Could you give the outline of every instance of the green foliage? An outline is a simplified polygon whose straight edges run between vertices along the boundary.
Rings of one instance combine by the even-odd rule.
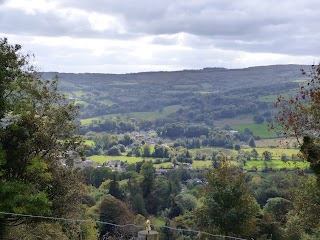
[[[80,178],[70,169],[62,166],[64,159],[82,157],[81,138],[74,134],[78,128],[75,122],[78,108],[68,101],[65,96],[58,92],[58,79],[42,80],[29,63],[29,56],[21,54],[21,47],[17,45],[9,45],[6,39],[0,39],[0,107],[0,200],[0,211],[60,217],[70,217],[75,216],[80,212],[81,204],[82,184]],[[0,226],[25,223],[30,224],[38,220],[32,219],[22,220],[18,217],[8,216],[0,217]],[[64,227],[72,236],[74,232],[70,224]]]
[[[50,213],[50,208],[52,204],[47,195],[44,191],[39,192],[35,185],[30,184],[16,181],[4,180],[0,182],[0,209],[3,211],[16,213],[27,214],[45,215]]]
[[[248,145],[253,148],[257,147],[256,146],[255,142],[253,137],[251,137],[248,142]]]
[[[320,222],[319,218],[320,212],[320,190],[318,180],[314,177],[306,177],[300,184],[300,186],[296,189],[295,193],[295,197],[293,201],[293,209],[289,212],[288,221],[288,226],[290,226],[288,233],[291,234],[290,231],[292,231],[298,234],[297,230],[301,229],[299,234],[304,234],[316,237],[319,237],[319,228]],[[294,230],[293,221],[296,226],[302,226]]]
[[[268,199],[266,204],[263,209],[265,213],[267,213],[271,215],[274,220],[281,223],[285,223],[286,221],[286,215],[290,210],[292,207],[292,202],[286,199],[278,197],[274,198],[270,198]]]
[[[128,208],[126,204],[119,200],[109,195],[110,196],[106,196],[100,205],[99,208],[100,221],[116,224],[122,225],[132,223],[134,222],[134,215]],[[106,235],[111,234],[115,235],[118,233],[122,234],[128,237],[133,235],[135,229],[129,227],[125,228],[118,228],[108,225],[103,225],[105,224],[101,225],[100,226],[100,236],[102,237]]]
[[[184,193],[179,193],[175,198],[175,202],[184,212],[188,211],[192,211],[198,204],[197,198],[190,194]]]
[[[203,196],[203,205],[195,210],[196,222],[199,228],[204,231],[226,235],[247,237],[252,236],[258,231],[257,226],[257,220],[256,216],[259,211],[259,207],[256,201],[249,193],[246,181],[246,175],[234,166],[225,163],[212,171],[207,176],[208,185],[204,187]]]
[[[144,200],[141,193],[136,193],[138,194],[134,195],[132,203],[132,207],[133,211],[137,214],[142,214],[140,215],[146,216],[147,214],[147,212],[145,206]]]
[[[262,154],[263,157],[265,161],[271,161],[272,159],[272,153],[268,151],[264,151]]]

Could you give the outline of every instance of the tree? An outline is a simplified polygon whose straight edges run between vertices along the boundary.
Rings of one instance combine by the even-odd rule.
[[[208,183],[204,188],[202,195],[204,199],[203,202],[203,206],[197,208],[195,212],[196,222],[199,228],[204,231],[223,235],[249,237],[254,235],[257,231],[257,220],[256,216],[259,211],[259,207],[256,201],[249,193],[246,181],[246,174],[238,169],[238,168],[225,162],[206,176]]]
[[[255,142],[253,137],[251,137],[248,142],[248,145],[253,148],[257,147],[256,146]]]
[[[118,146],[114,146],[110,148],[107,152],[108,155],[113,156],[121,156],[121,152]]]
[[[283,224],[286,222],[286,216],[289,211],[292,207],[292,202],[286,199],[279,197],[275,197],[277,198],[270,198],[268,199],[266,204],[263,209],[265,213],[267,213],[271,215],[274,220]]]
[[[34,68],[29,64],[30,56],[21,54],[21,45],[18,44],[12,45],[9,44],[7,38],[0,38],[0,63],[1,61],[0,68],[0,119],[4,117],[6,112],[10,105],[9,98],[9,94],[12,90],[12,83],[17,79],[31,78],[31,80],[34,76]]]
[[[74,158],[82,155],[81,139],[75,134],[78,128],[74,121],[79,109],[67,100],[65,96],[58,92],[58,80],[54,79],[50,81],[41,79],[39,75],[29,63],[30,57],[21,53],[21,46],[8,44],[7,39],[0,39],[0,123],[0,211],[26,214],[43,215],[53,215],[57,217],[71,217],[80,214],[81,196],[83,189],[80,178],[69,168],[63,167],[61,162],[69,158]],[[5,225],[27,223],[32,222],[31,218],[27,221],[20,218],[0,216],[0,228]],[[70,235],[73,226],[69,225]],[[4,228],[0,232],[4,234]]]
[[[149,144],[145,144],[143,147],[143,151],[142,156],[145,157],[151,157],[151,146]]]
[[[319,136],[320,128],[320,73],[320,65],[312,65],[310,71],[302,70],[302,74],[308,77],[308,79],[304,84],[300,86],[298,92],[288,97],[281,96],[280,95],[274,105],[279,109],[276,117],[276,121],[280,129],[274,126],[272,127],[275,131],[279,131],[284,135],[288,137],[292,136],[296,138],[300,146],[300,150],[302,154],[302,157],[310,163],[310,167],[314,172],[320,182],[320,169],[319,154],[320,140]]]
[[[268,151],[264,151],[262,154],[263,157],[265,161],[269,161],[272,160],[272,153]]]
[[[120,188],[117,174],[113,174],[112,179],[110,182],[109,187],[109,193],[116,198],[121,200],[122,198],[122,193]]]
[[[142,214],[140,215],[146,216],[147,214],[147,212],[145,206],[144,200],[141,193],[136,193],[138,194],[134,195],[132,202],[132,207],[133,211],[137,214]]]
[[[132,223],[134,222],[134,215],[128,208],[126,204],[112,196],[109,195],[104,198],[99,207],[100,221],[121,225]],[[111,225],[107,225],[103,224],[104,225],[100,225],[100,235],[102,239],[109,234],[114,235],[120,237],[120,236],[131,237],[136,229],[133,229],[129,227],[125,228],[118,228]]]
[[[142,194],[143,197],[146,201],[146,205],[147,211],[149,207],[148,202],[149,199],[154,186],[155,180],[155,174],[154,176],[155,170],[152,163],[148,163],[146,162],[142,164],[141,168],[141,172],[140,172],[143,177],[141,184]]]
[[[257,115],[253,117],[254,122],[257,124],[262,124],[264,122],[264,118],[262,116],[258,115]]]
[[[319,182],[317,178],[313,176],[309,176],[302,179],[299,185],[295,190],[293,202],[293,209],[289,211],[287,218],[288,218],[287,229],[288,235],[290,236],[289,239],[318,239],[320,233],[319,231],[320,221],[319,217],[320,213],[320,193]],[[300,238],[295,238],[292,236],[297,236],[297,234]],[[310,235],[310,237],[304,236],[305,235]]]
[[[251,154],[251,155],[256,161],[258,159],[259,155],[256,149],[252,149]]]

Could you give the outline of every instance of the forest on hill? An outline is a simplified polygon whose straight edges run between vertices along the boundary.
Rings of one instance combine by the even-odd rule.
[[[287,65],[276,65],[274,66],[256,67],[241,69],[206,68],[201,70],[188,70],[173,72],[153,72],[122,74],[89,74],[53,73],[42,73],[43,78],[50,79],[57,74],[61,82],[61,90],[73,99],[81,106],[80,118],[85,119],[118,115],[133,118],[145,118],[140,112],[149,112],[148,118],[153,119],[159,116],[174,118],[178,121],[183,121],[191,123],[201,123],[212,124],[214,120],[233,117],[243,114],[258,114],[263,109],[267,110],[271,108],[274,100],[273,96],[296,89],[298,84],[304,81],[300,69],[309,66]]]
[[[30,62],[30,56],[22,53],[20,45],[10,45],[5,37],[0,39],[0,239],[137,239],[138,231],[146,229],[146,219],[150,220],[152,229],[159,233],[159,239],[215,239],[219,238],[268,240],[273,239],[318,239],[320,235],[319,220],[320,209],[319,120],[319,86],[320,66],[280,65],[240,69],[207,68],[200,70],[122,74],[101,74],[37,73]]]

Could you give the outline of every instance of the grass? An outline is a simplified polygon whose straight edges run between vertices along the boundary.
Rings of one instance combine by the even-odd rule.
[[[243,124],[249,124],[253,123],[253,121],[249,114],[244,116],[239,116],[232,118],[227,118],[216,120],[214,123],[215,126],[220,127],[224,127],[226,125],[235,126]]]
[[[274,138],[276,137],[276,133],[269,130],[268,124],[265,122],[261,124],[250,123],[246,124],[231,125],[232,128],[238,131],[242,131],[246,128],[248,128],[253,132],[255,136],[259,136],[262,138]]]
[[[152,224],[159,226],[164,226],[165,225],[165,221],[159,218],[154,218],[154,223]]]
[[[193,161],[192,166],[193,169],[199,169],[208,168],[212,166],[212,162],[211,160],[207,160],[205,161]]]
[[[92,118],[82,119],[80,120],[81,124],[86,125],[92,123],[94,121],[98,121],[103,119],[100,117],[96,117]]]
[[[129,85],[129,86],[133,85],[137,85],[140,83],[136,82],[124,82],[116,81],[118,82],[114,82],[108,85],[113,86],[124,86]]]
[[[297,145],[297,139],[295,138],[274,138],[272,139],[267,139],[255,140],[256,147],[261,148],[265,147],[266,148],[289,148],[295,146],[293,145]]]
[[[297,92],[296,88],[295,90],[291,90],[287,92],[283,93],[268,95],[259,97],[259,99],[257,100],[264,102],[275,102],[278,98],[280,95],[286,98],[289,97],[289,96],[297,93]],[[293,80],[296,81],[300,81],[298,80]]]
[[[93,121],[97,121],[101,120],[118,116],[122,119],[124,120],[130,118],[143,119],[147,119],[151,120],[154,119],[168,116],[170,114],[175,112],[181,108],[183,108],[183,106],[181,105],[172,105],[163,108],[162,111],[144,112],[133,112],[125,114],[115,114],[103,115],[99,117],[89,118],[85,119],[81,119],[81,124],[85,124],[83,125],[89,124]]]
[[[102,163],[113,160],[120,160],[129,164],[139,162],[143,160],[143,158],[141,157],[136,157],[118,156],[112,156],[96,155],[92,155],[94,156],[90,156],[89,159],[96,163],[100,164],[104,164]]]
[[[108,106],[111,106],[115,103],[109,100],[100,100],[102,101],[98,101],[101,103]]]
[[[282,154],[286,154],[289,157],[294,154],[298,154],[299,152],[299,150],[298,149],[294,149],[276,148],[255,148],[260,156],[262,156],[262,154],[264,151],[268,151],[272,153],[272,157],[275,158],[280,158]],[[243,151],[250,151],[253,149],[246,149]]]
[[[293,82],[298,83],[302,83],[307,81],[307,79],[297,79],[292,81]]]
[[[93,140],[84,140],[84,144],[88,146],[94,146],[95,145]]]
[[[88,107],[89,104],[86,102],[81,100],[77,100],[73,102],[77,105],[83,105],[85,108]]]
[[[154,164],[154,167],[159,169],[160,168],[171,168],[172,167],[172,163],[170,162],[165,162],[167,163]]]
[[[246,166],[245,168],[249,170],[256,168],[259,170],[261,170],[265,167],[264,164],[266,163],[268,167],[268,168],[279,169],[283,168],[292,169],[297,167],[303,169],[307,168],[308,167],[308,163],[300,161],[292,161],[284,162],[278,159],[279,160],[275,160],[264,162],[266,161],[260,160],[251,160],[246,162]]]
[[[173,88],[177,90],[188,90],[192,91],[199,88],[199,86],[197,85],[193,85],[189,84],[191,85],[185,84],[187,85],[174,85],[174,86]]]
[[[75,91],[73,92],[78,99],[80,97],[86,94],[82,91]]]

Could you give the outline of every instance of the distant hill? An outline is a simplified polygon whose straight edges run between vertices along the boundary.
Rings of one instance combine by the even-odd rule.
[[[305,78],[301,73],[300,68],[308,70],[310,66],[302,65],[274,65],[270,66],[259,66],[240,69],[206,68],[199,70],[187,70],[167,72],[146,72],[125,74],[73,73],[63,73],[45,72],[41,74],[43,78],[50,79],[57,74],[61,81],[61,91],[66,93],[81,106],[81,119],[105,116],[111,116],[127,114],[127,118],[132,117],[131,113],[136,113],[134,117],[144,116],[141,112],[160,113],[170,107],[167,115],[159,114],[154,114],[154,118],[167,117],[180,121],[206,123],[217,119],[234,117],[243,114],[258,114],[273,107],[272,102],[278,94],[292,92]]]

